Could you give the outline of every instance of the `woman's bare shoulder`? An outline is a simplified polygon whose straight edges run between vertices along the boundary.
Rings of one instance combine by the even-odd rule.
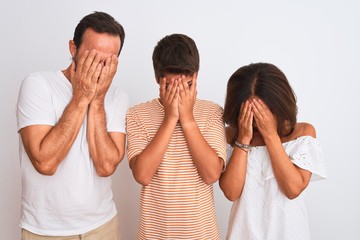
[[[295,139],[302,136],[310,136],[316,138],[316,132],[315,128],[312,124],[304,122],[300,122],[302,123],[296,123],[294,132],[290,135],[293,136],[290,138]]]

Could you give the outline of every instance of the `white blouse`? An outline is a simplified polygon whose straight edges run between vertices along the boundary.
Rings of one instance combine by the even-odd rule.
[[[303,193],[293,200],[288,199],[280,190],[273,172],[271,162],[266,146],[256,146],[249,149],[245,184],[243,190],[241,197],[233,203],[230,215],[227,235],[226,239],[231,240],[247,239],[256,240],[290,240],[305,240],[310,239],[310,232],[308,224],[307,213]],[[309,136],[303,136],[289,142],[283,143],[283,147],[293,163],[301,168],[312,172],[311,180],[322,179],[326,178],[326,174],[323,157],[322,149],[317,139]],[[227,145],[227,162],[229,161],[233,150],[233,146]]]

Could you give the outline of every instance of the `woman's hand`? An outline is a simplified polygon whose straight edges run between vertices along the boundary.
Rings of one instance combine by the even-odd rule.
[[[238,134],[237,141],[243,144],[249,144],[253,136],[253,116],[254,116],[251,103],[250,103],[248,99],[246,102],[241,104],[240,110],[238,118]]]
[[[268,107],[263,101],[258,98],[253,98],[251,101],[252,108],[256,125],[260,133],[263,137],[264,139],[271,136],[278,135],[277,130],[277,121],[275,117]]]

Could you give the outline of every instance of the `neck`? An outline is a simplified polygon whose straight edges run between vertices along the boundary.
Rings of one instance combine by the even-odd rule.
[[[69,81],[70,83],[71,81],[71,74],[70,76],[71,64],[67,69],[63,70],[62,71],[62,72],[64,75]]]

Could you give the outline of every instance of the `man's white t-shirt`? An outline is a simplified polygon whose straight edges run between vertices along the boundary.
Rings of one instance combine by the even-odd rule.
[[[90,155],[87,140],[87,122],[86,117],[75,141],[65,158],[58,167],[56,173],[51,176],[42,175],[36,171],[25,151],[19,134],[20,142],[19,146],[22,181],[21,217],[20,226],[29,231],[40,235],[63,236],[81,234],[92,230],[102,225],[113,218],[117,212],[111,188],[111,177],[98,177]],[[56,125],[72,97],[72,85],[60,70],[52,72],[39,72],[31,74],[23,80],[20,90],[17,108],[17,118],[18,130],[30,125]],[[120,132],[125,133],[125,123],[126,113],[129,104],[128,95],[117,87],[111,86],[106,95],[105,100],[106,123],[108,132]]]

